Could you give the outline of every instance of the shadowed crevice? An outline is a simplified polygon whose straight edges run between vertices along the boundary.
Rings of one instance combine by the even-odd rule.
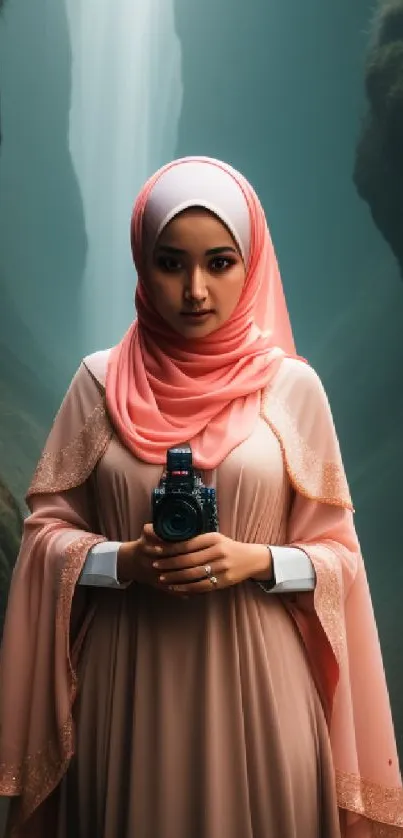
[[[353,177],[358,193],[369,206],[374,222],[391,248],[397,260],[403,278],[403,72],[403,0],[390,0],[381,4],[374,18],[372,39],[366,63],[365,86],[369,106],[357,147]]]

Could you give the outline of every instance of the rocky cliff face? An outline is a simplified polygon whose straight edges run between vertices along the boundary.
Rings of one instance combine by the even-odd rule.
[[[18,553],[22,532],[23,523],[21,511],[15,499],[3,481],[0,478],[0,635],[2,629],[6,605],[8,591],[13,567]]]
[[[17,556],[22,530],[22,517],[25,512],[24,499],[35,465],[39,458],[54,409],[50,404],[49,394],[41,382],[39,376],[35,378],[27,368],[0,343],[0,593],[0,634],[12,568]]]
[[[367,60],[365,82],[369,109],[356,152],[354,181],[359,194],[368,204],[374,221],[395,255],[403,278],[403,72],[403,0],[383,0],[375,17],[372,40]]]

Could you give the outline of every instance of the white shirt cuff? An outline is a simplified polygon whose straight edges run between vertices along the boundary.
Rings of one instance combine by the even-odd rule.
[[[118,552],[121,542],[108,541],[99,543],[92,548],[88,553],[79,579],[77,584],[89,586],[117,588],[126,588],[127,584],[120,584],[117,577],[117,558]]]
[[[274,586],[267,590],[268,593],[285,593],[311,591],[315,589],[316,577],[315,572],[311,561],[306,553],[300,548],[285,546],[270,546],[273,559],[273,566],[276,582]],[[265,590],[264,582],[260,586]]]
[[[315,587],[316,577],[311,561],[305,552],[299,548],[284,546],[270,546],[272,555],[276,584],[266,592],[276,593],[312,591]],[[82,571],[78,581],[80,585],[88,586],[118,588],[125,588],[128,584],[120,584],[117,577],[117,556],[121,542],[108,541],[97,544],[89,551]],[[265,583],[258,584],[265,590]]]

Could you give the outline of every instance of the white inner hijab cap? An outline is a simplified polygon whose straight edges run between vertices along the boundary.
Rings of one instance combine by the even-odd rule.
[[[185,161],[167,170],[159,179],[152,189],[147,202],[144,215],[144,227],[147,232],[149,246],[153,249],[158,238],[162,231],[173,218],[181,212],[191,207],[200,206],[215,214],[228,228],[237,244],[245,264],[247,266],[250,249],[250,220],[249,209],[244,195],[240,187],[228,172],[206,161]]]

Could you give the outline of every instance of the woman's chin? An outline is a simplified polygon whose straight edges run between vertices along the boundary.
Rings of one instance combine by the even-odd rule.
[[[184,337],[191,338],[199,338],[206,337],[218,329],[219,325],[220,325],[214,312],[205,316],[200,316],[194,317],[183,315],[175,322],[175,330]]]

